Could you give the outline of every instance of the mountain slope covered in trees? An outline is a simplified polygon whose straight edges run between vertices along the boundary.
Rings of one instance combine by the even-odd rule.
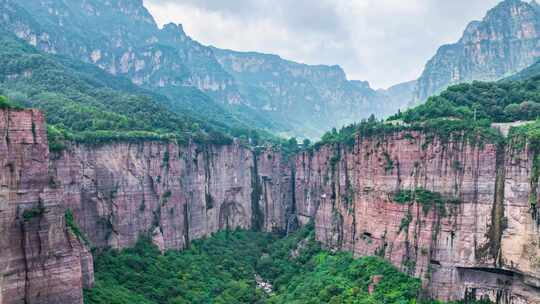
[[[53,135],[84,141],[98,141],[118,139],[139,139],[143,138],[162,139],[175,139],[183,141],[193,138],[200,140],[228,143],[232,137],[247,136],[256,136],[254,131],[243,122],[231,120],[225,124],[202,118],[190,111],[179,112],[171,111],[167,105],[171,103],[167,97],[133,85],[128,79],[111,75],[94,66],[64,57],[43,53],[8,32],[0,31],[0,94],[5,95],[13,102],[22,106],[42,109],[45,113]]]
[[[177,112],[188,110],[223,124],[233,121],[243,121],[252,126],[287,135],[317,138],[328,128],[357,121],[372,114],[382,117],[391,113],[407,103],[394,101],[386,95],[375,91],[364,82],[349,81],[340,67],[304,65],[282,59],[277,56],[220,50],[204,46],[189,37],[179,25],[169,24],[159,29],[153,18],[140,0],[93,0],[89,1],[75,0],[22,1],[0,0],[0,5],[4,13],[0,19],[2,26],[42,51],[63,55],[95,65],[112,74],[125,76],[137,85],[169,97],[171,109]]]

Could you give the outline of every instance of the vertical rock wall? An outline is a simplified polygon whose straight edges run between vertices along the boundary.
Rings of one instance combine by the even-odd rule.
[[[132,246],[141,234],[149,234],[161,250],[186,248],[191,241],[223,229],[250,228],[265,231],[289,231],[299,225],[314,221],[318,239],[328,247],[351,251],[358,255],[380,255],[409,274],[422,278],[427,296],[448,300],[487,297],[499,303],[540,303],[540,246],[538,209],[538,162],[528,150],[493,144],[471,145],[460,139],[442,141],[433,136],[412,132],[360,139],[352,146],[327,146],[286,159],[279,151],[255,152],[238,144],[223,146],[192,144],[185,146],[159,142],[115,143],[100,145],[72,145],[65,151],[49,155],[43,118],[38,111],[0,111],[0,255],[0,303],[82,303],[82,286],[91,286],[93,280],[92,259],[83,241],[71,232],[65,217],[66,210],[72,210],[76,221],[92,246],[120,248]],[[432,195],[428,201],[418,198],[427,194]]]
[[[352,251],[358,255],[378,255],[384,257],[409,274],[422,278],[428,296],[441,299],[454,299],[487,297],[499,303],[540,303],[540,269],[536,264],[540,253],[538,228],[529,204],[531,162],[526,153],[521,152],[516,156],[508,149],[491,144],[473,146],[458,140],[443,143],[435,138],[416,133],[400,133],[389,136],[364,139],[349,147],[325,147],[314,153],[304,153],[296,159],[295,196],[299,218],[304,221],[314,219],[318,239],[330,247]],[[418,188],[441,196],[443,204],[424,204],[411,200],[398,202],[397,195],[405,193],[414,193]]]
[[[65,208],[60,200],[61,194],[51,181],[49,173],[48,148],[43,115],[35,110],[20,111],[2,110],[0,114],[0,303],[82,303],[82,288],[91,286],[93,279],[92,258],[87,249],[67,227],[65,220]]]
[[[191,240],[201,238],[219,230],[241,228],[252,228],[269,231],[286,229],[285,215],[290,193],[289,172],[279,153],[264,152],[259,155],[237,144],[226,146],[189,145],[185,146],[155,142],[133,144],[123,143],[97,146],[77,145],[70,148],[52,160],[56,181],[63,189],[63,202],[74,211],[78,222],[95,246],[119,248],[133,246],[140,234],[150,232],[158,244],[164,248],[186,248]]]

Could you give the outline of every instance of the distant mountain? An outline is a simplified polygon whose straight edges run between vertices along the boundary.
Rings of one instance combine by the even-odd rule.
[[[461,39],[457,43],[441,46],[436,54],[427,64],[424,71],[419,79],[412,99],[415,104],[425,101],[429,96],[439,93],[449,85],[476,80],[488,81],[500,79],[515,73],[534,63],[540,54],[540,6],[534,1],[529,3],[518,0],[505,0],[489,11],[482,21],[473,21],[467,26]]]
[[[183,138],[201,131],[206,132],[218,130],[202,121],[193,119],[190,113],[179,114],[171,112],[163,105],[167,103],[166,98],[133,85],[128,79],[113,76],[94,66],[62,57],[41,52],[16,37],[11,33],[0,30],[0,95],[4,95],[17,104],[27,107],[39,108],[45,112],[48,123],[77,136],[95,137],[98,131],[101,139],[121,136],[125,137],[130,136],[158,138],[163,135],[175,134]],[[135,131],[140,133],[128,133]]]
[[[355,122],[374,114],[381,116],[389,115],[398,108],[390,104],[390,98],[385,94],[381,94],[371,88],[367,82],[357,81],[349,81],[340,66],[310,65],[302,64],[286,60],[274,55],[251,52],[239,52],[214,48],[214,53],[218,61],[227,72],[235,79],[241,94],[251,107],[268,114],[272,119],[282,123],[290,122],[295,130],[299,130],[308,136],[317,137],[325,130],[335,127]]]
[[[535,62],[535,63],[521,71],[511,76],[504,79],[502,80],[507,81],[517,81],[529,79],[531,78],[540,76],[540,61]]]
[[[32,0],[15,1],[3,0],[5,11],[10,12],[4,16],[5,25],[17,35],[43,51],[66,54],[97,65],[115,75],[126,75],[136,84],[157,88],[191,86],[195,87],[210,94],[221,102],[234,104],[239,103],[241,99],[230,76],[222,70],[213,55],[211,50],[187,37],[180,26],[170,24],[160,30],[152,17],[143,5],[142,0],[42,0],[38,1]]]
[[[126,76],[136,85],[167,96],[171,99],[173,111],[181,112],[188,110],[225,125],[235,121],[287,135],[306,137],[318,137],[330,128],[354,122],[373,114],[381,117],[392,113],[397,109],[386,94],[380,94],[372,89],[365,82],[349,81],[341,68],[336,66],[310,66],[284,60],[277,56],[254,53],[243,53],[210,48],[201,44],[187,36],[180,25],[169,24],[160,29],[140,0],[0,0],[0,25],[37,48],[48,53],[61,54],[95,65],[112,74]]]
[[[395,85],[385,90],[378,90],[378,93],[384,95],[389,99],[389,103],[392,107],[394,111],[406,109],[412,102],[413,95],[415,91],[418,81],[414,80]]]
[[[140,0],[26,0],[20,1],[0,0],[0,25],[40,50],[52,54],[62,54],[97,66],[113,75],[127,76],[134,84],[167,96],[173,101],[168,105],[177,113],[192,112],[200,119],[213,121],[221,125],[231,127],[244,124],[263,129],[277,129],[281,127],[245,106],[231,76],[223,70],[215,58],[211,49],[196,42],[185,35],[181,26],[170,24],[160,30]]]

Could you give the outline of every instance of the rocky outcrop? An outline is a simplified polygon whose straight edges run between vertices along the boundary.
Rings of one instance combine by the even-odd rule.
[[[519,0],[505,0],[489,11],[482,21],[473,21],[467,26],[461,39],[457,43],[441,46],[434,57],[427,63],[423,73],[419,79],[414,96],[414,104],[425,101],[429,96],[439,93],[449,85],[476,80],[486,81],[499,79],[515,73],[527,67],[535,62],[540,53],[539,45],[540,29],[540,7],[534,0],[530,3]]]
[[[92,257],[87,248],[68,227],[65,220],[66,208],[61,199],[62,194],[53,182],[49,173],[48,145],[43,115],[35,110],[20,111],[10,110],[1,110],[0,116],[0,200],[0,303],[82,303],[82,287],[91,287],[93,282]]]
[[[326,147],[313,154],[305,153],[296,159],[295,199],[298,215],[303,222],[313,218],[318,239],[332,248],[352,251],[358,255],[378,255],[384,257],[404,271],[423,279],[427,296],[447,300],[487,297],[498,303],[538,303],[540,299],[540,268],[537,260],[540,256],[538,225],[529,198],[531,194],[531,157],[526,153],[490,144],[473,146],[460,140],[445,142],[417,133],[399,133],[391,136],[361,140],[352,147]]]

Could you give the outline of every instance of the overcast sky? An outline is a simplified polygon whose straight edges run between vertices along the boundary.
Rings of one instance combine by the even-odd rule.
[[[481,19],[489,9],[497,4],[500,0],[144,0],[145,4],[160,25],[171,22],[182,24],[187,34],[203,44],[243,51],[254,51],[277,54],[287,59],[310,64],[337,64],[343,67],[350,79],[368,80],[374,88],[384,88],[397,83],[414,79],[419,76],[427,60],[433,56],[440,45],[458,40],[469,21]]]

